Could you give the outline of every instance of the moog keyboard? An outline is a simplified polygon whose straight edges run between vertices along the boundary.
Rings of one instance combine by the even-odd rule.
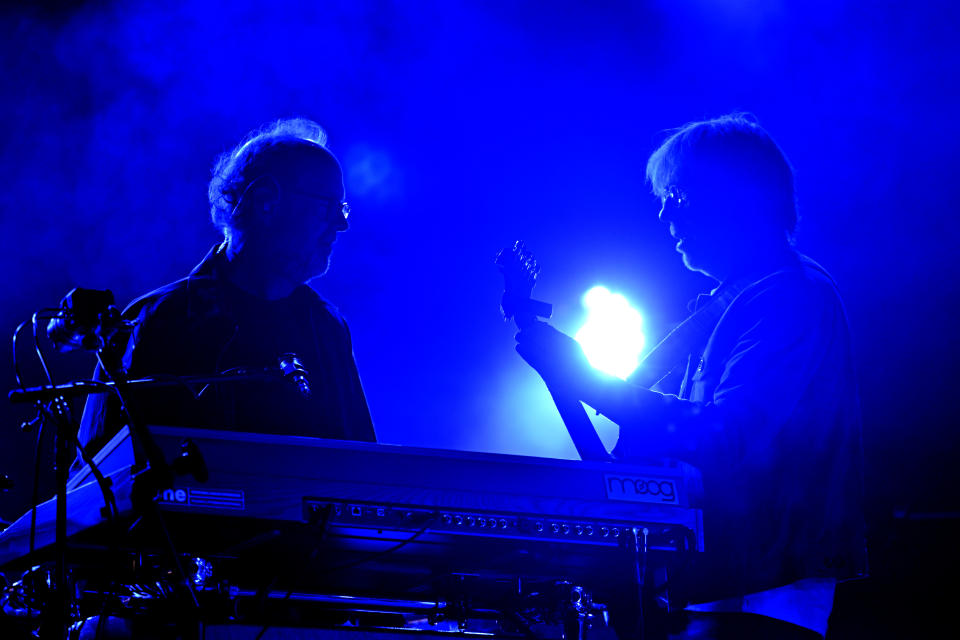
[[[402,617],[382,624],[437,631],[443,619],[452,621],[453,630],[488,629],[479,619],[502,611],[556,611],[555,602],[562,601],[577,625],[604,608],[591,603],[577,584],[590,589],[595,602],[621,603],[630,612],[641,549],[644,566],[680,565],[704,548],[698,471],[682,464],[638,465],[576,461],[174,427],[148,427],[153,440],[176,474],[171,487],[147,491],[149,509],[135,508],[147,478],[126,428],[94,456],[99,470],[106,477],[118,513],[111,517],[100,487],[86,467],[71,477],[67,503],[69,554],[75,583],[82,585],[81,610],[94,613],[119,597],[129,616],[148,604],[164,620],[156,589],[176,575],[169,563],[171,550],[181,557],[208,623],[219,621],[232,633],[242,621],[319,619],[316,611],[391,612]],[[0,566],[9,574],[43,563],[53,549],[55,501],[51,499],[36,509],[35,551],[30,553],[30,511],[0,534]],[[275,610],[295,603],[311,607],[291,617]],[[502,635],[520,618],[507,622],[497,613],[496,634]],[[551,593],[562,594],[550,604],[541,602]],[[342,619],[326,617],[324,625],[342,624]],[[525,621],[549,620],[539,612]],[[380,628],[382,619],[360,623]]]
[[[320,517],[341,536],[376,538],[404,532],[458,537],[538,542],[616,548],[631,529],[646,530],[649,549],[664,551],[703,551],[702,515],[698,505],[700,482],[696,469],[683,465],[640,466],[564,460],[235,432],[156,426],[149,431],[168,461],[181,458],[184,444],[189,442],[209,476],[204,482],[189,474],[176,476],[173,487],[161,491],[156,498],[162,512],[229,520],[238,519],[276,522],[309,522]],[[131,440],[126,427],[96,455],[99,470],[109,478],[121,514],[130,513],[136,466]],[[107,520],[103,497],[87,467],[72,477],[68,499],[69,535],[91,528]],[[26,552],[29,513],[0,534],[0,566]],[[52,542],[54,499],[38,508],[37,548]]]

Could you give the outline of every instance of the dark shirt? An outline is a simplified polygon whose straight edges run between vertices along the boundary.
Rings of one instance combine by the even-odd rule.
[[[306,398],[291,381],[276,377],[208,386],[196,399],[186,387],[171,387],[126,394],[132,416],[141,423],[368,441],[375,442],[375,433],[354,359],[349,331],[342,316],[307,285],[298,286],[286,299],[262,300],[231,284],[221,273],[226,260],[221,247],[213,249],[189,276],[139,298],[124,313],[136,325],[120,361],[130,378],[160,375],[210,375],[237,368],[260,369],[277,366],[280,354],[295,353],[307,371],[312,394]],[[105,395],[92,396],[85,408],[80,431],[80,441],[96,450],[124,424],[115,400]]]
[[[615,456],[624,459],[654,456],[674,457],[698,466],[703,473],[705,552],[697,564],[691,598],[695,602],[745,595],[811,578],[856,576],[865,570],[862,492],[862,454],[859,403],[846,314],[833,280],[815,262],[793,253],[781,261],[738,281],[742,289],[720,318],[705,344],[695,349],[683,380],[674,393],[658,394],[644,420],[622,425]]]

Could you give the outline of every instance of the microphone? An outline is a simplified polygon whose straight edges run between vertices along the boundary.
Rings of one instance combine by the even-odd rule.
[[[105,346],[121,327],[123,323],[119,309],[115,306],[113,293],[109,290],[98,290],[74,288],[61,300],[59,314],[47,324],[47,336],[60,352],[79,350],[95,351]]]
[[[311,390],[308,378],[308,371],[304,368],[297,355],[293,353],[284,353],[279,356],[278,360],[281,373],[284,378],[295,384],[301,394],[306,398],[311,397]]]

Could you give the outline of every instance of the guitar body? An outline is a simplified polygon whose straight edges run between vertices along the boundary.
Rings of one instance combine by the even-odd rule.
[[[505,289],[501,302],[501,309],[506,319],[513,318],[518,328],[522,330],[528,327],[540,317],[548,319],[552,313],[551,305],[531,298],[533,288],[540,274],[540,268],[533,256],[524,247],[522,241],[517,241],[510,247],[501,251],[496,258],[496,263],[500,268],[505,280]],[[565,394],[547,384],[547,388],[581,459],[592,461],[608,461],[612,460],[579,399]]]

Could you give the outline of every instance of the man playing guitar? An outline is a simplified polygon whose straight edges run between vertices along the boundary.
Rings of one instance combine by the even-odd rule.
[[[649,158],[645,175],[661,202],[660,220],[667,225],[687,268],[704,273],[720,283],[710,294],[698,296],[692,314],[651,351],[627,382],[591,369],[578,342],[541,321],[524,322],[517,336],[517,351],[543,378],[555,395],[586,403],[619,425],[621,434],[612,455],[620,461],[653,456],[676,458],[700,467],[704,483],[705,561],[698,566],[684,633],[675,637],[814,637],[825,634],[837,580],[861,575],[865,568],[862,502],[862,460],[859,403],[846,313],[834,282],[824,269],[792,248],[797,219],[792,168],[778,145],[752,117],[738,114],[686,125],[668,138]]]

